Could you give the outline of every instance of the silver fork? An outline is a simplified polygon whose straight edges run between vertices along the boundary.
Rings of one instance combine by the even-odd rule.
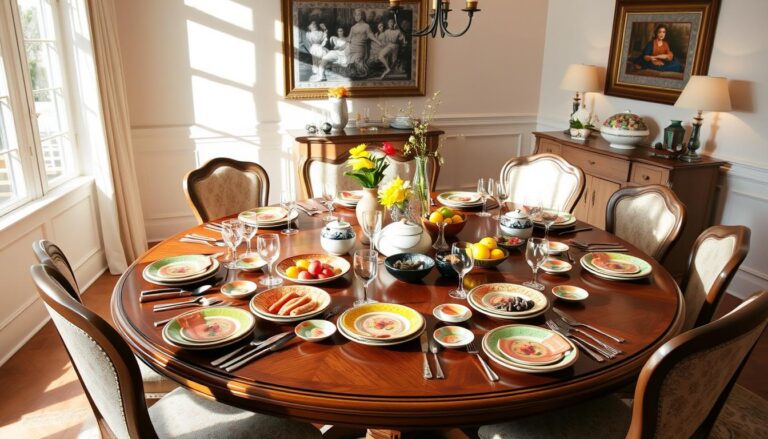
[[[444,379],[445,376],[441,367],[438,355],[439,349],[434,340],[430,340],[430,350],[433,355],[436,368],[436,373],[435,377],[438,379]]]
[[[579,339],[575,337],[570,336],[565,333],[551,320],[547,320],[546,325],[552,330],[562,335],[567,337],[575,343],[586,353],[593,359],[598,362],[601,363],[605,361],[598,353],[592,350]]]
[[[467,346],[467,352],[470,354],[474,354],[481,364],[484,370],[490,381],[494,382],[499,381],[499,377],[490,367],[480,355],[474,341],[471,341]]]
[[[586,332],[570,325],[563,320],[559,322],[555,321],[558,325],[566,330],[573,331],[583,335],[587,337],[596,343],[608,352],[614,355],[623,354],[623,351],[622,351],[607,344],[597,338]]]
[[[582,326],[586,328],[590,329],[615,341],[619,343],[626,342],[623,338],[609,334],[592,326],[578,321],[569,316],[556,308],[553,308],[553,310],[563,321],[572,326]]]
[[[559,329],[553,329],[562,334],[568,337],[572,340],[577,340],[587,346],[592,350],[604,356],[609,359],[614,358],[616,354],[610,352],[583,339],[576,337],[569,328],[564,327],[563,325],[548,318],[547,323],[551,329],[553,325]]]

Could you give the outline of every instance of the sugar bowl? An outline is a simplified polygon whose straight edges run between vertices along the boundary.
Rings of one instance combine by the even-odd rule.
[[[320,240],[322,248],[327,252],[334,255],[343,255],[348,253],[353,247],[355,243],[356,234],[350,223],[343,221],[334,221],[327,224],[322,231]]]

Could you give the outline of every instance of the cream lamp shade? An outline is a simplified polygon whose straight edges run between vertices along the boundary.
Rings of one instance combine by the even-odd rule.
[[[688,82],[674,105],[676,107],[692,109],[699,111],[715,111],[719,112],[731,110],[731,103],[729,94],[727,78],[721,77],[699,76],[691,76]]]
[[[598,68],[595,66],[579,64],[573,64],[568,67],[559,87],[564,90],[580,92],[596,92],[601,90],[599,85],[598,74]]]

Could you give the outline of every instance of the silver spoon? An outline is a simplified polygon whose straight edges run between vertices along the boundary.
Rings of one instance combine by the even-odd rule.
[[[153,309],[154,312],[169,310],[183,307],[196,306],[201,306],[205,307],[219,302],[220,300],[206,297],[199,297],[192,300],[188,301],[172,303],[172,304],[155,305]]]

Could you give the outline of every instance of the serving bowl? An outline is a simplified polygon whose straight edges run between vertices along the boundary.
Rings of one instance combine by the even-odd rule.
[[[443,250],[436,253],[435,258],[435,262],[437,267],[440,272],[441,276],[448,278],[457,278],[458,274],[450,262],[445,258],[451,254],[451,252]]]
[[[509,256],[509,250],[502,247],[498,247],[504,254],[504,256],[500,258],[494,259],[484,259],[474,258],[475,266],[481,268],[492,268],[497,266],[506,261]]]
[[[455,236],[463,230],[466,223],[466,215],[458,212],[453,212],[457,215],[462,216],[462,221],[458,223],[445,224],[444,237],[450,237]],[[423,223],[430,235],[433,239],[437,237],[439,233],[439,224],[432,222],[425,218],[424,217]]]
[[[406,282],[417,282],[427,275],[435,265],[435,260],[426,255],[418,253],[401,253],[387,257],[384,262],[387,271],[399,280]],[[414,269],[400,269],[395,267],[395,263],[399,261],[413,263],[422,262],[422,268]]]
[[[609,146],[618,149],[632,149],[646,138],[650,133],[642,118],[626,110],[625,112],[616,114],[607,119],[600,128],[601,135],[605,140],[609,142]]]

